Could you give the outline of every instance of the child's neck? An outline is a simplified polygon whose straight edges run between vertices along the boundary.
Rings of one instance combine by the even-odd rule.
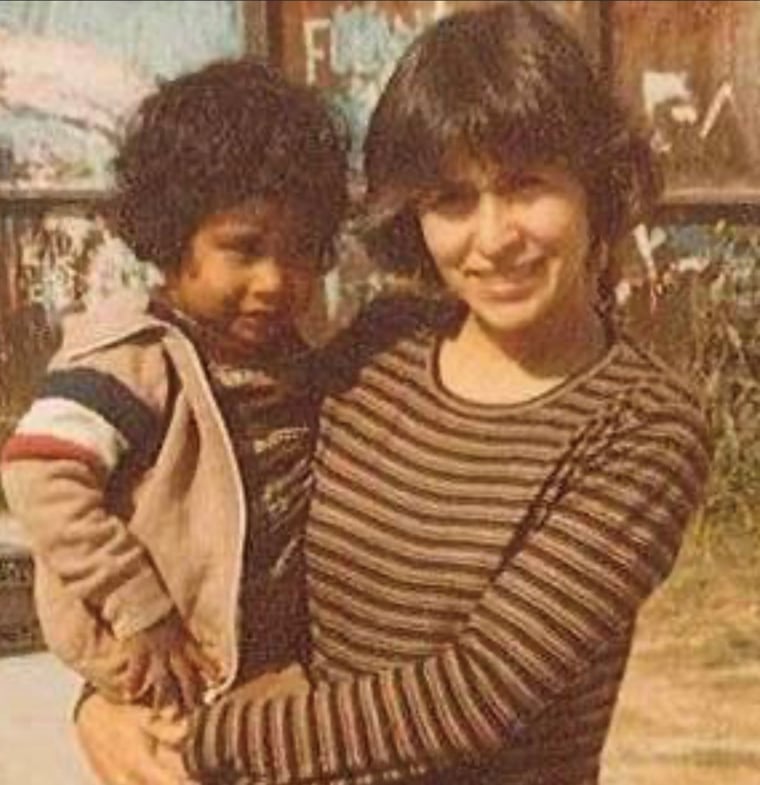
[[[510,404],[527,402],[557,387],[601,358],[607,349],[608,335],[601,318],[595,310],[590,309],[570,320],[559,320],[507,336],[497,336],[469,314],[457,335],[443,343],[439,358],[439,374],[445,388],[462,398],[483,404]]]

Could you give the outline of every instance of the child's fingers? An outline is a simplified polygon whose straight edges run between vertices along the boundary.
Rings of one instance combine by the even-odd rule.
[[[201,673],[210,680],[214,681],[219,679],[221,675],[221,669],[218,663],[204,652],[195,640],[190,639],[185,647],[185,653],[188,659],[197,669]]]
[[[129,695],[133,698],[138,697],[145,692],[147,686],[146,681],[149,669],[151,665],[150,658],[139,653],[135,653],[129,660],[126,676],[126,686]]]
[[[152,704],[153,712],[156,713],[169,709],[174,706],[181,707],[181,699],[178,686],[172,674],[165,665],[163,668],[154,670],[154,675],[151,680],[152,690]]]
[[[204,684],[199,671],[193,663],[182,654],[175,654],[170,657],[170,666],[178,692],[178,697],[180,701],[180,705],[184,710],[189,711],[200,702],[203,692]]]
[[[190,733],[191,722],[189,714],[181,714],[175,710],[163,710],[159,712],[154,712],[143,718],[141,725],[143,731],[161,745],[165,745],[177,750],[183,746]]]

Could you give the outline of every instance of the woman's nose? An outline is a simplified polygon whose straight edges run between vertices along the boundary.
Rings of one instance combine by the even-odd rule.
[[[521,236],[517,206],[508,197],[490,192],[485,192],[480,196],[476,213],[475,238],[477,249],[484,257],[492,258],[497,257],[520,241]]]

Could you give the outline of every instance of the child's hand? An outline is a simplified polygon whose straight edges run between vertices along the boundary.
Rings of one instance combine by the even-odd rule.
[[[207,683],[217,677],[217,667],[202,651],[196,641],[190,636],[178,614],[173,612],[152,626],[135,634],[125,641],[130,658],[130,665],[127,677],[127,686],[131,694],[137,697],[151,693],[154,707],[159,708],[173,705],[182,711],[188,711],[200,702],[203,690]]]
[[[184,746],[190,736],[192,724],[192,714],[184,713],[178,713],[176,709],[170,707],[169,709],[155,710],[140,716],[140,726],[144,733],[156,743],[172,749],[179,750]]]

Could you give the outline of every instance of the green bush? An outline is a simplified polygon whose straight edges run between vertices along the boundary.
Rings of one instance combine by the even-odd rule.
[[[656,277],[639,286],[627,302],[623,312],[634,333],[693,380],[704,404],[714,443],[713,461],[702,520],[730,532],[734,525],[752,529],[756,528],[756,510],[760,509],[760,322],[757,315],[760,304],[760,227],[719,223],[713,226],[690,225],[659,229],[659,242],[653,252],[656,263]]]

